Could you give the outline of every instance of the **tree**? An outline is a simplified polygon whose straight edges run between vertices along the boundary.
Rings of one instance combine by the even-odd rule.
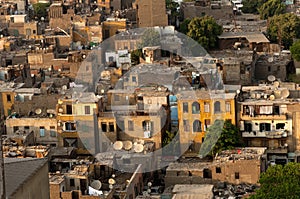
[[[269,24],[267,29],[267,33],[269,37],[269,39],[273,42],[277,42],[281,45],[283,45],[287,50],[293,43],[293,39],[298,38],[300,37],[300,19],[295,14],[289,13],[285,13],[287,14],[283,14],[269,18]]]
[[[270,17],[274,17],[272,16],[279,15],[285,13],[286,7],[286,5],[280,0],[269,0],[266,2],[258,9],[261,19],[268,19]]]
[[[179,8],[179,4],[178,3],[173,1],[174,0],[166,0],[166,9],[170,11],[171,13],[170,17],[172,25],[175,25],[176,23],[176,19],[179,15],[179,13],[177,9]]]
[[[259,13],[258,8],[262,6],[265,2],[265,0],[243,0],[243,4],[242,11],[243,13],[247,13],[258,14]]]
[[[187,35],[196,41],[200,44],[206,49],[208,49],[215,48],[217,44],[217,38],[222,32],[222,26],[218,25],[213,17],[209,16],[205,16],[200,18],[199,17],[193,18],[189,24],[188,25],[188,30]]]
[[[191,19],[189,18],[187,18],[180,24],[179,31],[180,32],[184,34],[187,34],[188,32],[188,26],[191,21]]]
[[[47,9],[50,5],[49,3],[35,3],[37,4],[33,4],[34,16],[36,18],[39,20],[41,20],[41,17],[44,17],[45,20],[48,14]]]
[[[202,144],[200,151],[200,155],[203,157],[207,155],[208,154],[212,156],[213,156],[217,153],[223,150],[233,149],[234,148],[242,145],[241,141],[241,137],[240,137],[238,128],[234,125],[232,124],[230,120],[226,120],[225,122],[221,120],[216,120],[212,126],[208,128],[206,133],[204,142]]]
[[[259,182],[261,184],[260,188],[255,192],[257,193],[249,198],[253,199],[264,199],[283,198],[287,198],[291,199],[295,198],[299,198],[300,194],[300,163],[289,163],[284,166],[278,165],[270,166],[265,173],[262,173]]]
[[[290,49],[293,59],[297,60],[295,61],[300,61],[300,40],[297,41],[293,43],[293,44],[290,48]]]
[[[143,34],[141,38],[141,42],[138,44],[138,48],[141,49],[144,47],[157,46],[161,45],[160,44],[160,35],[156,30],[152,28],[148,28]]]
[[[131,51],[131,61],[133,65],[138,65],[140,62],[140,57],[143,57],[143,54],[141,49],[138,49]]]

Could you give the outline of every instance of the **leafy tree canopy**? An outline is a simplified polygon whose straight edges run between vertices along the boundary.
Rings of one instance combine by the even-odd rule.
[[[259,14],[258,8],[262,6],[266,1],[267,0],[243,0],[243,3],[242,12],[245,13]]]
[[[285,13],[286,7],[286,5],[280,0],[268,0],[258,9],[261,19],[267,19],[275,15],[279,15]]]
[[[47,14],[48,16],[47,9],[50,5],[49,3],[35,3],[37,4],[33,4],[34,16],[35,17],[39,20],[42,18],[40,17],[44,17],[46,20]]]
[[[160,35],[155,29],[151,28],[148,29],[144,32],[142,36],[141,41],[138,45],[139,50],[140,49],[144,47],[157,46],[161,45],[160,44]]]
[[[294,199],[299,198],[300,194],[300,163],[289,163],[284,166],[278,165],[272,166],[268,168],[266,172],[261,175],[259,182],[262,186],[255,192],[257,193],[249,198],[253,199],[264,199],[285,198]]]
[[[295,61],[300,61],[300,40],[297,41],[293,43],[293,44],[290,48],[290,49],[293,59],[297,60]]]
[[[287,50],[293,43],[293,39],[298,38],[300,37],[300,19],[295,14],[289,13],[285,13],[287,14],[282,14],[277,16],[273,16],[273,17],[269,19],[269,23],[267,31],[269,38],[272,42],[277,42],[281,45],[283,45]]]
[[[241,137],[240,137],[238,128],[234,125],[232,124],[230,120],[226,120],[225,122],[221,120],[216,120],[212,126],[208,128],[206,134],[205,139],[201,147],[200,151],[200,155],[203,157],[209,154],[213,156],[217,153],[223,150],[233,149],[236,147],[241,146]]]
[[[180,32],[184,34],[187,34],[188,32],[188,26],[191,21],[191,19],[187,18],[180,24],[179,31]]]
[[[199,17],[193,18],[188,25],[188,30],[187,35],[196,41],[200,44],[206,49],[216,48],[217,44],[217,38],[222,32],[222,26],[218,25],[213,17],[209,16],[205,16],[200,18]]]

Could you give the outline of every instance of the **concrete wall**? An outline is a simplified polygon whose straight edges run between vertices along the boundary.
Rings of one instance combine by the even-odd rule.
[[[32,176],[23,184],[21,186],[17,191],[16,193],[11,196],[11,198],[18,199],[49,199],[50,195],[49,188],[48,166],[46,162],[43,167],[36,171],[36,173]]]

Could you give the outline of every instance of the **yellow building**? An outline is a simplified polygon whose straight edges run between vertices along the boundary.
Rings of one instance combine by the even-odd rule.
[[[94,93],[81,93],[75,94],[75,93],[71,96],[66,95],[63,99],[59,99],[56,109],[57,111],[57,131],[60,136],[58,141],[59,146],[68,147],[73,147],[77,148],[77,154],[89,154],[90,152],[95,150],[95,135],[98,131],[93,128],[98,125],[97,116],[95,120],[94,114],[98,115],[98,103],[99,99],[95,95]]]
[[[232,123],[235,124],[235,93],[226,93],[223,91],[210,91],[197,90],[193,91],[184,91],[177,95],[178,101],[178,113],[179,129],[180,137],[181,151],[184,152],[188,150],[194,152],[198,153],[205,136],[205,132],[207,128],[213,124],[215,120],[231,120]]]

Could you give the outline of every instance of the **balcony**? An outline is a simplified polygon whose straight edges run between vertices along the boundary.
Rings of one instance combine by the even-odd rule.
[[[288,136],[288,131],[286,130],[275,130],[273,131],[265,131],[261,132],[257,131],[247,132],[242,132],[242,137],[246,137],[259,138],[259,137],[266,138],[284,138]]]
[[[254,115],[252,116],[244,114],[242,115],[241,116],[241,120],[285,120],[287,119],[287,115],[283,114],[279,115]]]

